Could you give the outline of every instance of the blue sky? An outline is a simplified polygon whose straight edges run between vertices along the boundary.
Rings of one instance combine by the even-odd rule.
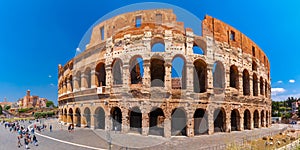
[[[32,94],[47,98],[51,100],[57,101],[57,65],[66,63],[70,59],[75,56],[76,49],[85,33],[97,20],[106,14],[118,8],[131,4],[145,1],[129,0],[131,1],[117,0],[104,1],[96,0],[91,0],[87,1],[79,0],[68,1],[54,0],[30,0],[26,1],[18,0],[2,0],[0,3],[0,66],[1,70],[0,75],[0,102],[6,97],[10,101],[15,101],[25,95],[27,89],[31,90]],[[152,2],[162,2],[172,4],[187,10],[201,19],[207,14],[219,19],[233,26],[245,34],[258,44],[266,52],[271,64],[271,74],[273,93],[272,99],[277,100],[285,99],[289,96],[300,97],[300,63],[299,59],[300,53],[300,49],[298,45],[300,42],[300,9],[299,11],[300,1],[295,0],[286,2],[279,0],[267,0],[237,1],[229,0],[225,1],[221,0],[209,1],[176,1],[172,0],[160,1],[153,0]]]

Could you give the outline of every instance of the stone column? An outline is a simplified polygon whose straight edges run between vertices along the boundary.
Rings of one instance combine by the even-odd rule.
[[[165,80],[164,82],[165,86],[165,88],[168,92],[169,91],[172,89],[172,81],[171,77],[172,71],[171,73],[172,63],[170,61],[172,60],[166,60],[164,65],[165,67],[165,78],[164,76]]]
[[[253,90],[254,85],[253,84],[253,73],[250,73],[249,71],[249,86],[250,92],[250,96],[253,96],[254,95]]]
[[[87,124],[86,119],[86,115],[84,113],[81,117],[81,127],[84,128]]]
[[[213,72],[212,74],[213,70],[213,64],[208,64],[207,67],[207,82],[206,80],[207,84],[207,92],[209,93],[213,93]]]
[[[129,67],[130,67],[128,63],[124,63],[123,66],[123,70],[122,68],[123,74],[122,72],[123,87],[125,93],[126,91],[126,94],[129,90],[130,85],[131,83],[130,78],[130,74]]]
[[[186,127],[187,125],[187,136],[189,137],[193,137],[194,135],[194,118],[191,116],[189,116],[187,122]]]
[[[170,117],[166,117],[164,121],[164,137],[169,138],[171,137],[171,121]]]
[[[210,135],[214,133],[214,120],[213,115],[214,111],[213,113],[214,109],[210,110],[208,110],[208,117],[207,115],[208,121],[208,134]]]
[[[80,89],[79,86],[78,82],[78,78],[76,77],[77,76],[73,77],[73,84],[74,88],[73,86],[73,92],[75,92],[79,90]]]
[[[147,136],[149,133],[149,117],[148,113],[143,112],[142,117],[142,135],[143,135]]]
[[[260,78],[258,77],[257,76],[258,80],[257,78],[257,84],[258,90],[257,90],[258,92],[258,96],[262,95],[259,93],[261,92],[260,87]]]
[[[225,125],[225,132],[231,132],[231,112],[227,113],[225,111],[226,116]]]
[[[99,73],[94,70],[92,70],[91,73],[91,88],[96,88],[97,86],[98,81],[97,78],[97,74]]]
[[[63,82],[63,94],[67,93],[67,83],[65,82]]]
[[[254,115],[250,110],[250,130],[253,130],[254,128]]]
[[[151,79],[150,64],[150,60],[144,60],[143,66],[144,68],[144,75],[142,80],[144,89],[146,89],[148,91],[150,90],[151,84]]]
[[[113,130],[112,127],[112,122],[111,115],[109,114],[105,114],[105,129],[106,131]]]
[[[128,114],[128,110],[125,109],[120,111],[122,111],[122,133],[126,133],[129,132],[130,128],[129,118]]]
[[[87,87],[87,79],[86,81],[87,76],[85,74],[81,74],[81,85],[80,90],[85,90]]]
[[[106,65],[105,67],[106,73],[106,86],[105,89],[106,87],[105,91],[109,93],[112,85],[112,69],[110,65]]]
[[[91,125],[90,128],[93,129],[95,128],[95,120],[96,114],[89,114],[91,115],[90,118],[90,122],[91,120],[90,125]]]
[[[193,80],[194,70],[194,64],[193,66],[192,62],[187,62],[186,67],[186,89],[188,93],[193,93],[194,89],[193,82],[194,78]]]
[[[68,79],[67,82],[67,93],[71,93],[73,91],[71,83],[72,81]]]
[[[240,121],[240,131],[243,131],[244,129],[244,114],[241,114]]]
[[[77,121],[78,117],[77,119],[78,114],[74,113],[73,116],[73,123],[75,128],[77,125]]]
[[[238,75],[239,81],[239,87],[238,92],[239,90],[239,95],[243,95],[244,90],[243,87],[243,71],[239,71]]]

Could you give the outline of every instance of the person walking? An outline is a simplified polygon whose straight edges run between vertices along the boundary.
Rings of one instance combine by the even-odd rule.
[[[34,134],[32,139],[35,146],[38,146],[38,142],[37,144],[38,141],[35,135]]]
[[[51,123],[49,127],[50,131],[51,133],[52,131],[52,127]]]
[[[28,145],[30,141],[29,140],[28,134],[26,132],[26,136],[25,134],[24,139],[25,149],[29,149],[29,146]]]
[[[20,143],[21,135],[19,135],[17,137],[18,141],[17,145],[19,149],[22,145],[21,142]]]

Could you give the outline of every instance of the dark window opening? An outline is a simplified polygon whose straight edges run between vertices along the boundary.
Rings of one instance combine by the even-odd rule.
[[[231,41],[235,41],[235,32],[234,31],[230,31],[230,39]]]
[[[136,19],[135,22],[136,20],[135,25],[137,28],[141,27],[142,19],[141,21],[141,16],[136,16]]]
[[[104,34],[105,30],[104,32],[104,26],[103,26],[100,28],[101,40],[104,40]]]

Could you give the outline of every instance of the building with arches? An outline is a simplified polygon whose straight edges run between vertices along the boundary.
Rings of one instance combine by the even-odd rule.
[[[228,132],[267,127],[271,126],[270,69],[269,60],[263,51],[250,39],[238,30],[215,18],[206,15],[202,21],[202,35],[196,35],[191,28],[184,28],[184,23],[176,21],[176,16],[171,9],[156,9],[131,12],[119,15],[100,23],[93,28],[90,41],[85,50],[65,64],[58,66],[58,93],[59,115],[60,121],[66,124],[73,124],[78,127],[107,130],[115,130],[123,133],[132,132],[144,135],[154,135],[167,137],[179,135],[184,135],[190,137],[205,134],[212,134],[216,132]]]

